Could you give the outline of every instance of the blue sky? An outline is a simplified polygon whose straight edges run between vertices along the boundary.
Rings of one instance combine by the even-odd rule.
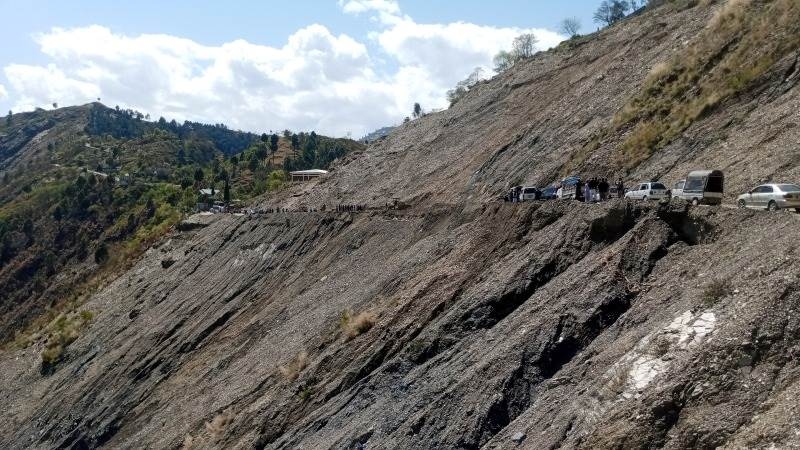
[[[132,107],[157,115],[198,120],[221,121],[247,129],[316,128],[333,134],[362,133],[384,122],[402,121],[403,107],[415,92],[432,107],[441,107],[447,86],[466,76],[472,64],[489,67],[492,48],[483,48],[481,57],[458,44],[474,34],[487,33],[487,39],[502,47],[511,30],[556,30],[564,17],[579,17],[586,33],[595,29],[590,17],[600,0],[543,1],[503,0],[492,1],[394,0],[201,1],[137,2],[82,1],[0,0],[3,15],[0,39],[0,110],[28,109],[57,101],[61,106],[88,101],[88,95],[99,95],[105,102]],[[146,54],[151,47],[170,54],[184,45],[165,37],[188,40],[197,46],[190,59],[180,61]],[[222,78],[184,76],[161,84],[168,74],[185,70],[175,65],[186,64],[192,73],[222,66],[222,59],[226,64]],[[214,105],[211,97],[224,105],[227,92],[236,92],[236,101],[243,102],[247,117]],[[428,58],[414,54],[415,49],[441,54],[453,72],[446,74]],[[336,125],[337,119],[324,112],[338,101],[352,102],[342,108],[344,124]],[[239,46],[240,60],[218,55],[231,52],[226,45],[241,40],[258,47]],[[126,89],[124,71],[130,71],[130,83],[155,94],[139,100],[134,89]],[[307,73],[288,74],[290,63],[320,75],[298,83]],[[391,108],[371,104],[356,91],[358,85],[367,86],[364,96],[391,103]],[[353,74],[344,66],[361,64],[369,70]],[[208,95],[192,100],[188,92],[196,88]],[[473,28],[449,27],[458,21],[477,26]],[[287,50],[287,43],[293,35],[300,43]],[[165,39],[137,39],[144,35],[159,35]],[[259,96],[272,107],[259,109]],[[111,62],[101,52],[117,55],[119,59]],[[337,88],[334,96],[325,88],[326,82]],[[319,102],[311,101],[313,96],[332,97]],[[389,92],[402,92],[402,97],[388,98]],[[61,34],[52,34],[54,28],[64,29]],[[427,35],[421,46],[418,34]],[[152,78],[151,86],[139,81]],[[279,56],[269,49],[283,49]],[[105,42],[101,50],[93,42]],[[281,108],[273,106],[279,97]],[[250,53],[262,55],[251,60]],[[43,41],[34,36],[50,36]],[[551,42],[549,35],[539,40]],[[309,29],[313,23],[323,27]]]

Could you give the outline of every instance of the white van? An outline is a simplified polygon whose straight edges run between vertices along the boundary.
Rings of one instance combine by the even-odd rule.
[[[528,186],[522,188],[521,198],[523,202],[530,201],[534,201],[539,199],[540,195],[540,191],[535,187]]]
[[[686,179],[682,191],[678,192],[673,191],[672,196],[682,198],[696,206],[700,204],[714,205],[718,205],[722,203],[724,191],[724,172],[717,170],[702,170],[690,172]]]

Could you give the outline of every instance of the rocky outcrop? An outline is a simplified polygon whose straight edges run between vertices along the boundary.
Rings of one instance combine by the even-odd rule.
[[[136,267],[85,305],[98,314],[89,331],[69,347],[65,361],[49,377],[40,376],[36,348],[17,353],[2,370],[6,407],[1,418],[15,430],[3,436],[3,447],[177,447],[185,441],[201,446],[283,448],[346,448],[360,442],[375,448],[501,447],[517,433],[526,435],[520,446],[712,446],[732,442],[764,442],[758,435],[768,429],[775,443],[795,442],[785,420],[761,418],[765,409],[779,408],[795,383],[793,349],[797,325],[792,323],[797,266],[783,238],[796,237],[797,217],[731,210],[683,210],[684,206],[650,207],[618,202],[602,205],[548,203],[540,205],[490,205],[474,209],[444,207],[428,212],[317,213],[225,218],[192,236],[178,235],[149,252]],[[343,311],[373,313],[376,324],[359,335],[347,336],[340,325]],[[166,257],[176,262],[165,270],[161,263]],[[722,282],[719,293],[709,287]]]

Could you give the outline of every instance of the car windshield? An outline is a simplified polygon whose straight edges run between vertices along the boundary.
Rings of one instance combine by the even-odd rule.
[[[800,186],[795,185],[791,184],[782,184],[777,187],[783,192],[800,192]]]
[[[652,183],[651,185],[651,189],[659,189],[664,190],[667,188],[661,183]]]
[[[685,184],[684,189],[686,191],[702,191],[704,186],[704,178],[695,178],[693,179],[688,179]]]

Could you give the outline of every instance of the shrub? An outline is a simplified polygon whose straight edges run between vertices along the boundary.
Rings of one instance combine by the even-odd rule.
[[[352,339],[370,330],[376,324],[376,318],[375,314],[368,312],[362,312],[355,316],[354,317],[350,311],[345,311],[341,313],[340,321],[340,325],[344,333],[348,340]]]
[[[308,352],[302,351],[295,356],[295,358],[285,365],[279,366],[279,371],[286,381],[295,381],[303,370],[308,366],[309,362]]]
[[[95,251],[94,255],[94,259],[97,264],[102,264],[109,260],[109,254],[107,246],[105,244],[101,244]]]
[[[728,296],[732,291],[729,281],[724,280],[714,280],[706,286],[703,292],[702,301],[706,308],[713,306],[721,299]]]
[[[46,330],[47,334],[45,348],[40,355],[42,360],[42,373],[48,373],[52,371],[57,364],[61,361],[63,354],[67,347],[79,337],[81,333],[89,324],[94,319],[94,314],[89,311],[84,310],[77,314],[70,316],[62,314],[49,324]]]
[[[655,338],[652,343],[649,353],[653,356],[660,358],[668,353],[671,347],[671,342],[668,337],[662,334],[658,334]]]
[[[314,392],[312,388],[307,386],[303,386],[298,393],[298,397],[304,402],[311,398],[312,397]]]
[[[228,425],[233,422],[234,416],[228,409],[226,411],[215,416],[210,422],[206,422],[205,427],[213,440],[217,440],[223,436]]]

